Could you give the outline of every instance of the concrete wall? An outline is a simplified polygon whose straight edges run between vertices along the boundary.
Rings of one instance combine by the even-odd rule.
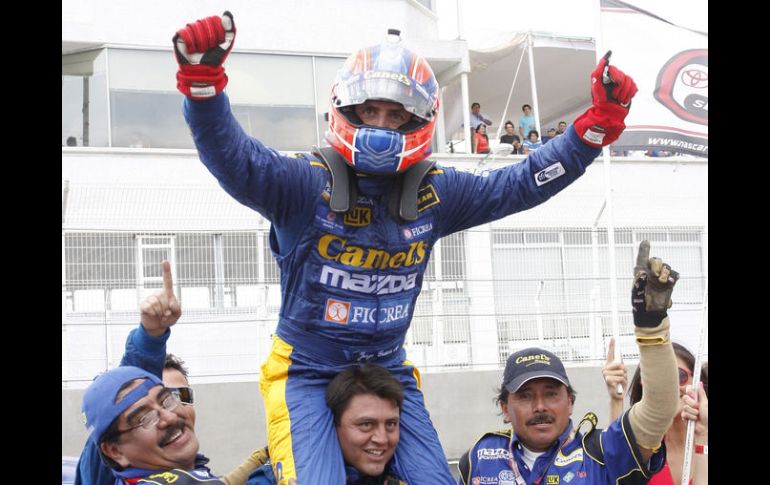
[[[218,472],[226,472],[238,464],[252,449],[266,445],[264,410],[256,382],[195,385],[197,421],[196,428],[203,452],[211,458],[212,468]],[[457,459],[484,431],[505,428],[493,399],[502,377],[502,369],[487,371],[469,371],[423,374],[423,387],[426,403],[449,460]],[[608,398],[599,366],[587,367],[572,367],[567,369],[570,381],[578,394],[572,418],[577,422],[588,410],[598,414],[600,427],[606,427],[608,418]],[[62,455],[78,456],[85,440],[85,429],[79,417],[79,411],[83,390],[62,390]],[[636,366],[629,366],[630,377]]]

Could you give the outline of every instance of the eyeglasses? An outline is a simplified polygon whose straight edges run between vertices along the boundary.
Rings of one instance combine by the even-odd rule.
[[[118,430],[119,433],[125,433],[137,428],[141,427],[147,430],[149,430],[156,426],[160,419],[160,411],[157,407],[140,416],[139,423],[124,430]],[[172,392],[170,392],[163,400],[160,405],[163,410],[171,411],[178,407],[180,403],[180,400],[178,395]]]
[[[680,386],[684,386],[692,375],[692,373],[687,369],[680,367],[678,367],[678,372],[679,384]]]
[[[167,389],[173,394],[175,394],[183,404],[190,404],[190,405],[194,403],[194,395],[192,387],[169,387],[165,389]]]

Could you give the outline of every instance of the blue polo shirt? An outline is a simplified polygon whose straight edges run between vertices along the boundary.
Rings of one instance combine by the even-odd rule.
[[[559,449],[561,444],[572,430],[572,421],[549,450],[537,458],[531,470],[522,459],[522,449],[518,437],[511,429],[487,433],[478,440],[465,456],[461,457],[459,485],[516,485],[515,476],[510,463],[511,450],[521,476],[527,485],[589,485],[646,484],[650,476],[661,469],[665,460],[665,450],[664,445],[652,456],[647,466],[642,461],[626,413],[605,430],[595,429],[596,416],[590,412],[581,420],[574,438]],[[585,423],[589,423],[590,429],[584,434],[578,430]]]

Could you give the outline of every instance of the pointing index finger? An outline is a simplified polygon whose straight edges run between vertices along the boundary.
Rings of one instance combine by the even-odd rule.
[[[636,261],[635,272],[635,276],[641,271],[646,270],[648,265],[650,249],[650,244],[648,240],[645,240],[640,243]]]
[[[613,79],[610,77],[608,69],[609,69],[609,60],[613,51],[608,50],[606,54],[602,58],[603,64],[600,63],[602,70],[602,84],[609,84],[613,82]]]
[[[168,260],[163,260],[162,263],[163,279],[163,283],[164,291],[169,294],[173,294],[173,283],[171,271],[170,264]]]
[[[614,337],[611,337],[609,342],[607,356],[607,361],[606,361],[608,364],[612,362],[614,358],[615,346],[615,341]]]

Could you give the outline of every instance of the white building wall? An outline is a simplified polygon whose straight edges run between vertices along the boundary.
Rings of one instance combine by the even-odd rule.
[[[63,0],[62,5],[62,42],[129,45],[133,46],[168,47],[176,30],[195,20],[229,10],[233,14],[237,30],[235,49],[292,52],[348,54],[360,46],[378,43],[384,39],[387,28],[400,28],[404,40],[437,39],[436,15],[415,2],[404,0],[342,0],[315,2],[304,0],[267,1],[263,0],[234,0],[226,2],[199,0],[184,1],[120,0],[105,2],[97,0]]]
[[[706,221],[706,200],[707,164],[705,160],[673,158],[616,159],[612,164],[615,227],[650,225],[703,226]],[[72,148],[64,147],[62,151],[62,179],[75,183],[104,184],[142,184],[163,186],[172,185],[198,184],[216,187],[216,181],[199,160],[195,150],[168,150]],[[493,223],[493,227],[592,227],[599,216],[604,200],[604,178],[601,159],[597,159],[581,178],[544,204]],[[470,169],[477,167],[480,156],[434,154],[434,158],[442,164]],[[491,169],[516,162],[523,157],[498,157],[496,162],[485,163],[484,167]],[[598,220],[600,228],[605,225],[606,209]]]

